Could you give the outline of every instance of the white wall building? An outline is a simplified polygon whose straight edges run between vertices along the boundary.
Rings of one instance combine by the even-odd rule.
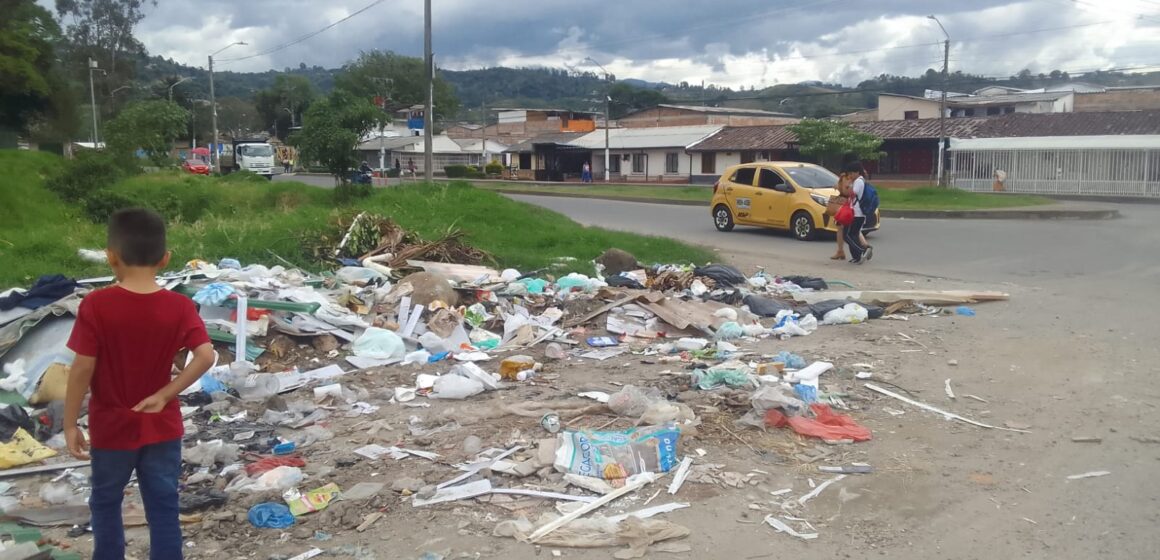
[[[658,182],[687,180],[694,172],[694,159],[700,158],[685,152],[689,146],[719,131],[723,127],[718,125],[699,125],[693,126],[609,129],[608,133],[611,156],[609,167],[613,181],[647,181]],[[603,178],[605,167],[604,153],[605,143],[605,130],[597,130],[572,141],[567,144],[592,151],[592,174],[597,181]]]

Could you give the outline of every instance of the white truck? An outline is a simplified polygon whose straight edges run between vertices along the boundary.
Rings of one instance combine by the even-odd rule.
[[[222,169],[228,171],[248,171],[272,179],[275,169],[275,152],[272,145],[262,140],[235,140],[232,144],[232,155],[223,156]]]

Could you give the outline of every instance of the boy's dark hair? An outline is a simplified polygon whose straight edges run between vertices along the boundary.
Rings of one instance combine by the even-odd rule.
[[[849,173],[854,173],[863,174],[865,173],[863,165],[861,161],[855,160],[846,162],[843,167],[843,171]]]
[[[138,208],[118,210],[110,218],[108,226],[107,243],[108,248],[117,253],[124,264],[130,266],[152,266],[157,264],[164,258],[166,251],[166,229],[164,219],[154,211]]]

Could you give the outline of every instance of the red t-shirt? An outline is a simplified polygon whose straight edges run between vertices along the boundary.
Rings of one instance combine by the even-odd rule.
[[[96,364],[92,379],[89,418],[91,445],[97,449],[130,450],[183,437],[183,424],[178,401],[171,401],[161,413],[140,413],[130,410],[142,400],[161,389],[171,381],[171,370],[176,353],[183,348],[194,349],[211,340],[193,302],[185,296],[165,290],[146,294],[136,293],[114,286],[89,293],[81,302],[68,347],[79,355],[96,357]]]

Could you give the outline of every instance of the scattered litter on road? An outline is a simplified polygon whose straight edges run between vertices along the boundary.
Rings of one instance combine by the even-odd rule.
[[[956,420],[979,427],[989,429],[1003,430],[1024,433],[1029,433],[1027,430],[994,426],[983,423],[952,413],[945,411],[898,394],[869,383],[863,386],[871,390],[890,397],[907,403],[922,409],[939,414],[949,419]]]
[[[779,532],[804,540],[812,540],[817,539],[819,535],[816,533],[801,533],[793,529],[789,525],[772,515],[765,516],[764,522],[772,527]]]
[[[1077,480],[1091,478],[1101,477],[1106,476],[1112,473],[1109,471],[1092,471],[1084,473],[1075,475],[1071,475],[1066,478],[1069,480]]]

